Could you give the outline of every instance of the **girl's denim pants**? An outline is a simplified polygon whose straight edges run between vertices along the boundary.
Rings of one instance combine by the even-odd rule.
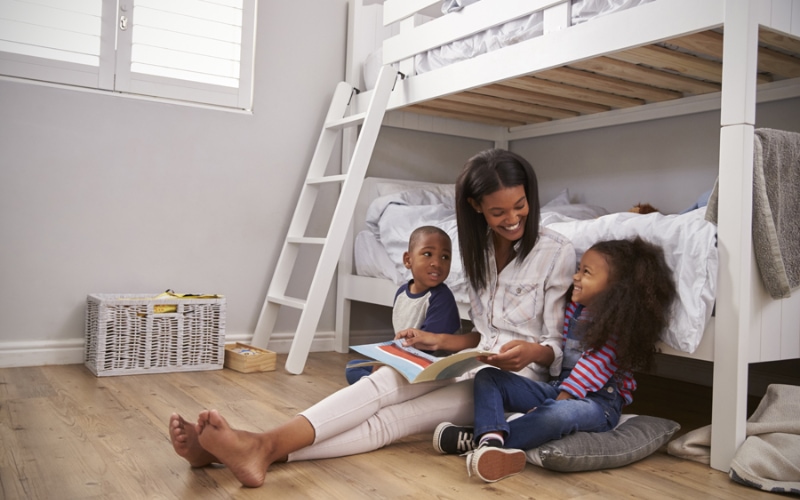
[[[598,432],[611,430],[617,425],[624,400],[617,390],[616,381],[612,378],[600,391],[589,393],[584,399],[570,399],[555,401],[559,393],[558,383],[570,373],[566,369],[560,380],[553,382],[540,382],[527,379],[514,373],[496,369],[482,369],[476,375],[474,381],[475,409],[475,433],[476,441],[483,433],[501,431],[506,435],[504,447],[528,450],[577,431]],[[523,413],[519,417],[506,422],[506,413]]]

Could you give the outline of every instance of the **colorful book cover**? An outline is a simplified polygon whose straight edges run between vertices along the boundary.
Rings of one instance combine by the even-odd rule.
[[[402,345],[403,340],[395,340],[381,343],[351,346],[353,350],[371,358],[377,361],[361,363],[360,365],[383,364],[391,366],[401,374],[411,383],[445,379],[459,376],[472,369],[484,364],[478,360],[478,357],[494,354],[488,351],[466,350],[444,357],[436,357],[412,347],[406,347]]]

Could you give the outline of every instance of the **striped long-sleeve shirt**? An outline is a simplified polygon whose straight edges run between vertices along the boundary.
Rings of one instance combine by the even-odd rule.
[[[612,335],[606,343],[599,349],[593,349],[584,351],[567,377],[560,383],[560,389],[565,391],[577,398],[584,398],[589,393],[599,391],[613,377],[617,377],[617,387],[627,406],[633,401],[632,393],[636,388],[636,382],[631,371],[625,370],[620,370],[616,361],[617,356],[616,347],[616,336]],[[586,319],[587,312],[575,302],[571,302],[566,308],[563,329],[563,340],[566,351],[568,341],[575,340],[575,332],[571,332],[570,325]],[[574,317],[577,310],[578,316]],[[573,317],[576,321],[570,321]]]

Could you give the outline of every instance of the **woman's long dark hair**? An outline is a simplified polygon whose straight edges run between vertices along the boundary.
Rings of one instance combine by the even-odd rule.
[[[654,361],[655,345],[664,329],[668,326],[672,305],[677,296],[672,272],[665,261],[663,249],[636,236],[634,240],[617,240],[598,242],[590,248],[604,257],[609,267],[609,286],[593,300],[589,313],[591,320],[587,323],[583,338],[584,349],[600,349],[612,335],[616,336],[617,363],[621,370],[647,370]]]
[[[477,154],[467,161],[456,183],[456,211],[459,243],[464,269],[472,287],[477,290],[483,290],[487,286],[488,246],[491,235],[485,217],[474,209],[469,200],[480,203],[484,196],[489,195],[501,189],[519,186],[524,186],[529,210],[516,259],[523,261],[538,240],[540,215],[538,184],[534,170],[528,161],[516,154],[503,149],[489,149]]]

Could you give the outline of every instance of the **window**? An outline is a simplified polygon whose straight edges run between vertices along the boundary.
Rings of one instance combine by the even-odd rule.
[[[256,0],[0,0],[0,74],[9,76],[134,94],[152,96],[245,109],[251,106]]]

